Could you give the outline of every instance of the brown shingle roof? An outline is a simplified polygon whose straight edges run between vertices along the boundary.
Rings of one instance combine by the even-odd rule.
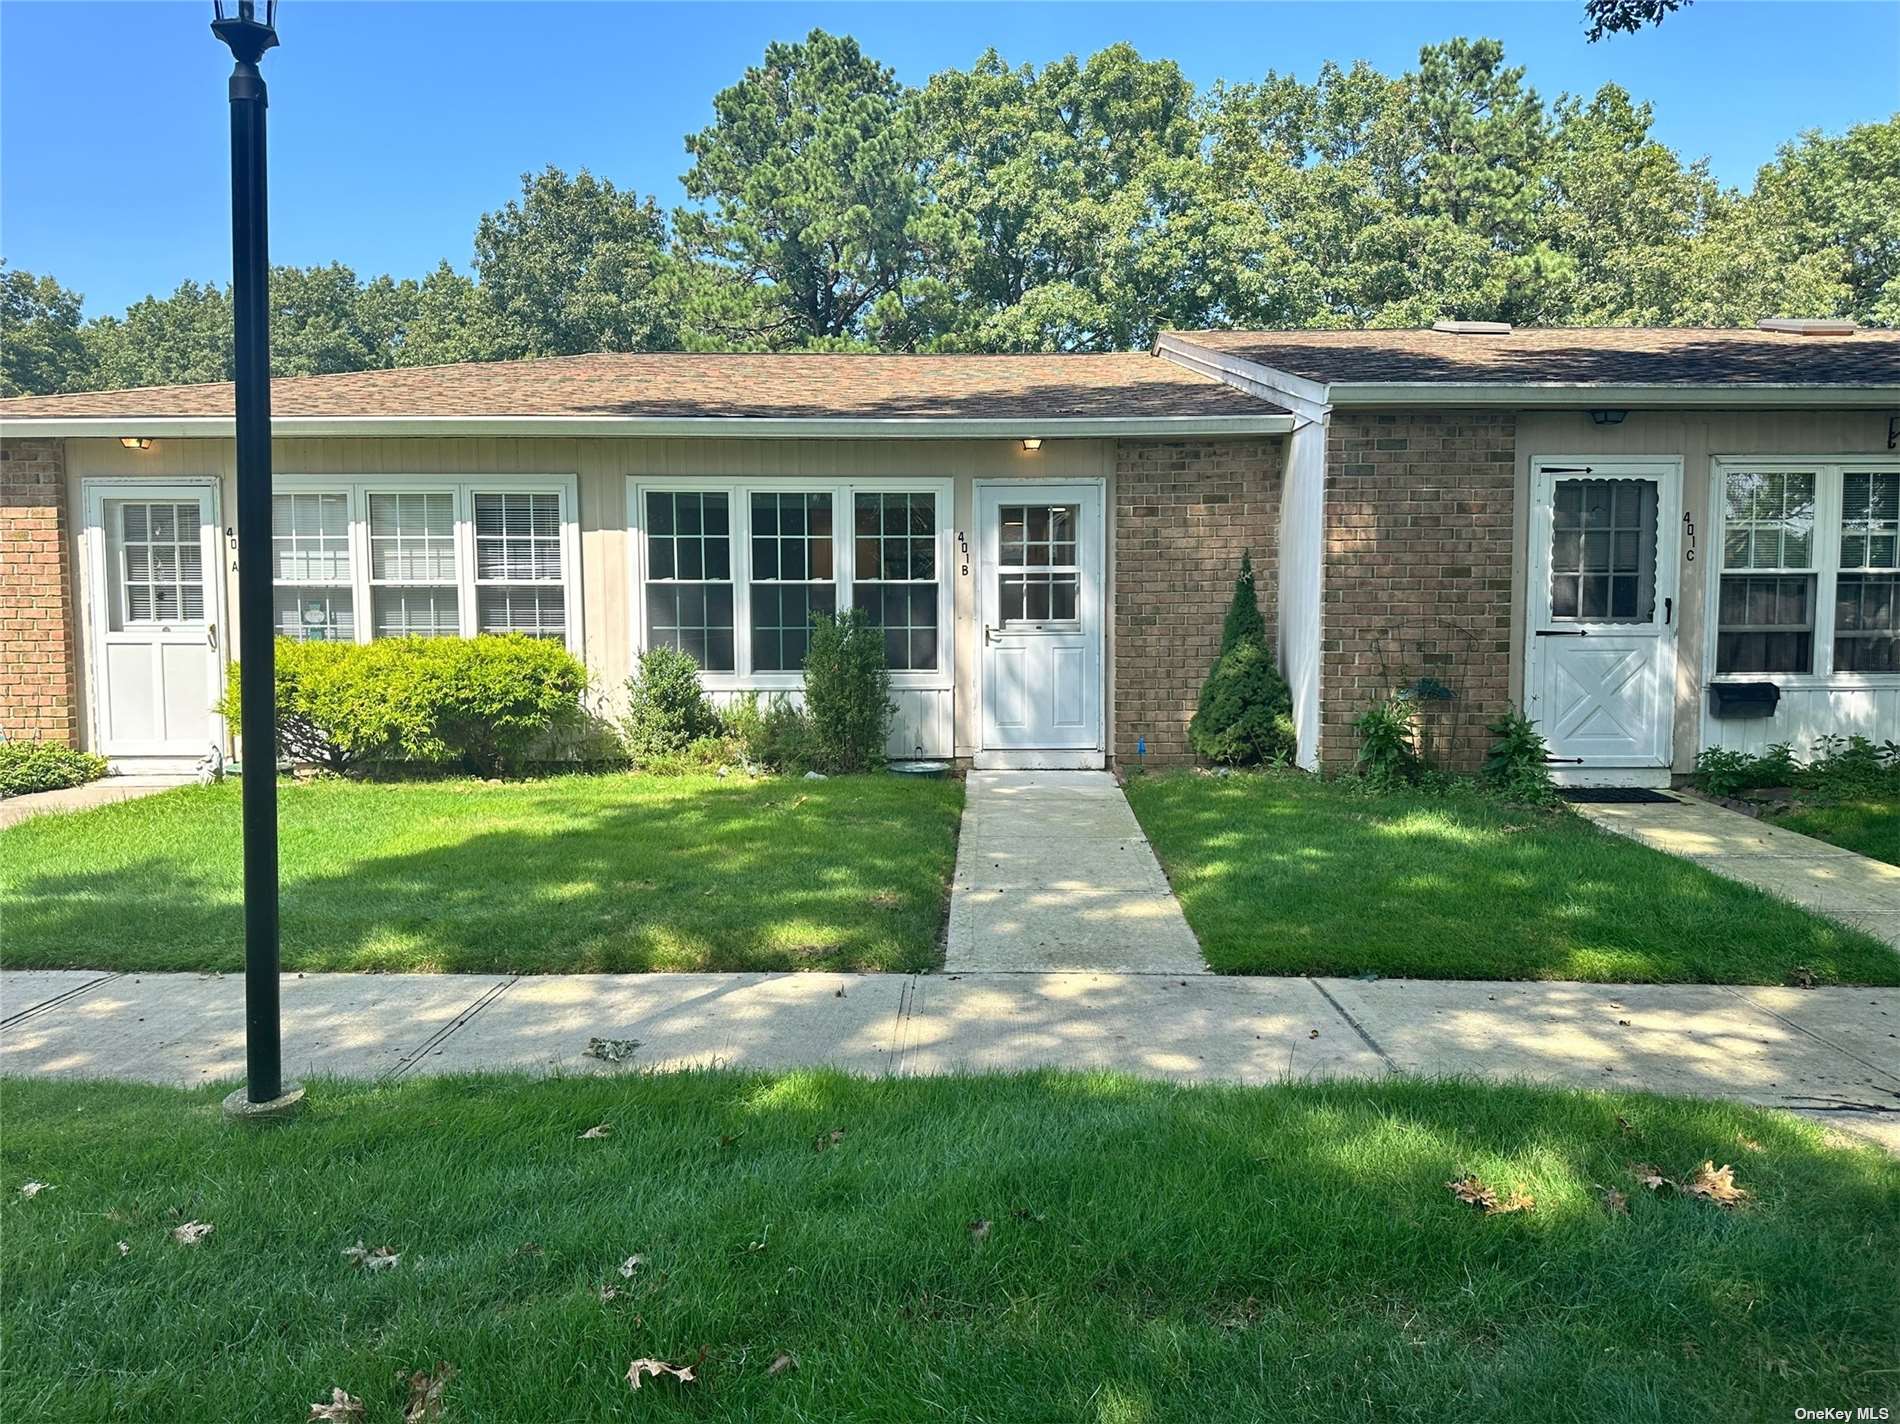
[[[1318,383],[1448,383],[1708,386],[1715,385],[1900,386],[1900,332],[1863,331],[1850,336],[1793,335],[1746,329],[1680,328],[1526,328],[1504,335],[1453,334],[1427,330],[1361,331],[1227,331],[1171,333],[1183,340]]]
[[[778,419],[979,419],[1024,420],[1273,415],[1281,408],[1149,354],[991,356],[680,354],[603,354],[511,362],[477,363],[276,379],[272,383],[273,415],[280,417],[489,417],[534,416]],[[219,383],[0,400],[0,418],[226,417],[232,414],[232,386]]]

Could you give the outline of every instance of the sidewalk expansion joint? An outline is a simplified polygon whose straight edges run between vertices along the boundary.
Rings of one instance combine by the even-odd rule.
[[[910,1019],[915,1006],[915,998],[921,976],[916,974],[905,975],[894,1014],[891,1042],[887,1072],[891,1076],[899,1076],[907,1049],[907,1039],[910,1027]]]
[[[520,976],[512,976],[485,990],[457,1015],[379,1076],[378,1081],[389,1082],[406,1075],[418,1066],[450,1037],[468,1024],[484,1008],[493,1002],[520,980]]]
[[[1758,1002],[1747,994],[1744,989],[1733,986],[1718,986],[1758,1011],[1767,1014],[1796,1032],[1870,1070],[1889,1085],[1900,1083],[1892,1073],[1821,1034],[1787,1017],[1768,1005]]]
[[[1307,982],[1325,999],[1368,1048],[1382,1060],[1390,1072],[1397,1074],[1403,1072],[1387,1052],[1337,999],[1316,979],[1308,976]]]
[[[113,972],[87,981],[49,999],[32,1005],[0,1020],[0,1028],[15,1027],[43,1014],[63,1006],[88,993],[103,984],[125,977],[123,972]]]

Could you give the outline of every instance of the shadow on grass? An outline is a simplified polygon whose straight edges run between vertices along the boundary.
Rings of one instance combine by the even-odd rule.
[[[954,853],[956,797],[840,777],[829,782],[647,787],[639,797],[619,799],[581,782],[499,788],[326,785],[286,789],[282,847],[282,943],[285,968],[522,972],[672,969],[920,969],[932,966]],[[21,848],[8,888],[7,965],[139,969],[232,969],[242,964],[242,910],[233,807],[213,802],[214,815],[186,822],[161,848],[139,853],[138,803],[99,814],[125,813],[121,824],[48,826],[47,845]],[[88,829],[116,843],[106,865],[83,866]]]

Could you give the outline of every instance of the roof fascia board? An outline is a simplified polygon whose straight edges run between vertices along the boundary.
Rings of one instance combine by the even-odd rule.
[[[676,437],[898,439],[1248,435],[1288,433],[1296,425],[1293,415],[1275,413],[1258,415],[1053,418],[764,418],[604,416],[385,417],[273,416],[272,431],[278,437],[422,437],[463,436],[672,438]],[[229,438],[235,433],[231,417],[73,417],[0,415],[0,435],[82,438],[88,437]]]
[[[1329,407],[1328,386],[1234,355],[1209,348],[1172,333],[1163,333],[1156,341],[1155,354],[1183,368],[1220,381],[1255,396],[1285,405],[1311,420],[1323,417]]]
[[[1528,408],[1875,408],[1900,404],[1900,387],[1779,383],[1717,384],[1698,386],[1658,384],[1396,382],[1392,383],[1333,383],[1328,389],[1334,408],[1460,406]]]

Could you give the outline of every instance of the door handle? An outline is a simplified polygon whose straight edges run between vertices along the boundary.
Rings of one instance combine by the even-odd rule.
[[[1669,625],[1672,621],[1673,609],[1673,597],[1665,596],[1664,601],[1664,622],[1665,626]]]
[[[993,640],[993,636],[998,630],[992,625],[986,624],[984,628],[984,640],[985,646],[989,646]]]
[[[1535,636],[1544,637],[1584,637],[1588,636],[1587,630],[1579,629],[1565,629],[1547,630],[1536,630]]]
[[[218,646],[216,624],[212,623],[207,625],[207,644],[214,652]]]

